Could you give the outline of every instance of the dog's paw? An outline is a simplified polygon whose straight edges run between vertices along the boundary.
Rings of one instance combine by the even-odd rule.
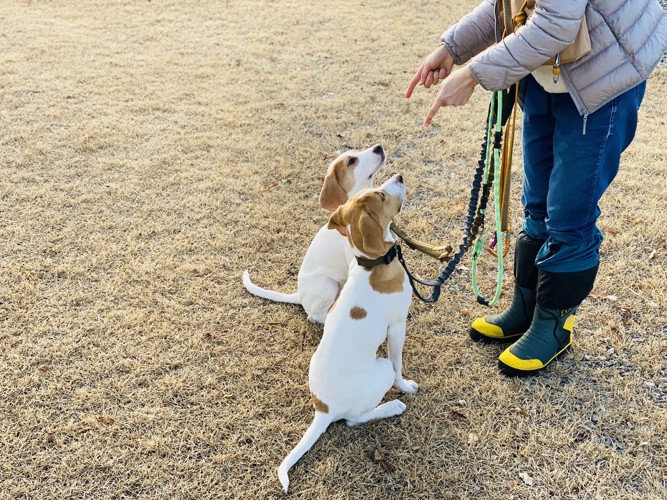
[[[384,404],[386,405],[384,409],[386,413],[385,414],[386,418],[400,415],[404,412],[406,408],[406,404],[399,400],[392,400]]]
[[[399,390],[404,393],[412,394],[417,392],[418,388],[419,387],[417,383],[411,380],[402,379],[395,382],[395,387]]]

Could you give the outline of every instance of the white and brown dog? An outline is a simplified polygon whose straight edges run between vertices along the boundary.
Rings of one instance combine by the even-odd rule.
[[[243,276],[244,285],[249,292],[265,299],[302,305],[310,320],[317,323],[324,323],[327,312],[334,302],[347,279],[349,266],[353,256],[346,239],[336,231],[329,230],[326,225],[319,230],[306,253],[298,274],[298,293],[286,294],[261,288],[250,281],[248,270],[244,271]],[[363,189],[372,187],[377,172],[385,165],[385,152],[379,144],[360,152],[349,151],[341,155],[329,166],[320,195],[320,206],[332,212],[354,195]]]
[[[351,426],[372,420],[400,415],[406,407],[402,401],[394,400],[380,404],[387,391],[394,385],[402,392],[415,393],[419,385],[402,377],[402,354],[406,331],[406,323],[412,292],[406,273],[399,262],[393,258],[395,241],[389,226],[393,217],[399,212],[406,193],[402,177],[397,174],[378,188],[363,191],[338,208],[331,216],[328,226],[346,235],[355,258],[350,266],[348,280],[326,318],[323,337],[310,362],[309,384],[315,411],[314,420],[303,437],[278,468],[279,479],[286,492],[289,484],[288,471],[311,447],[332,422],[343,419]],[[377,349],[386,339],[389,359],[377,358]]]

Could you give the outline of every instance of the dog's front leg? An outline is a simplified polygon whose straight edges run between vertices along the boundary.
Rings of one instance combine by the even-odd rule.
[[[411,380],[404,379],[402,375],[402,355],[406,332],[406,322],[403,321],[394,325],[390,325],[388,329],[387,344],[388,352],[394,371],[394,384],[397,389],[405,393],[415,393],[418,388],[418,384]]]

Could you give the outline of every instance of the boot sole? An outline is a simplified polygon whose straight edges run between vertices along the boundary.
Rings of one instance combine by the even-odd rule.
[[[524,378],[534,376],[538,374],[550,365],[553,361],[561,359],[567,352],[571,348],[572,342],[564,348],[555,356],[550,360],[542,367],[536,370],[519,370],[515,368],[509,366],[499,360],[498,363],[498,367],[501,373],[507,377],[511,377]]]
[[[513,342],[519,338],[524,332],[517,334],[509,336],[499,337],[490,337],[486,336],[473,328],[470,328],[469,333],[471,340],[488,344],[502,344],[506,343]]]

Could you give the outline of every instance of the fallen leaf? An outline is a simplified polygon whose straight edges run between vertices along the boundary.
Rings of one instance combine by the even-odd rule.
[[[372,454],[372,460],[377,463],[381,465],[385,471],[389,473],[394,471],[394,466],[386,460],[378,449],[375,449]]]
[[[53,433],[46,433],[46,442],[50,444],[54,443],[55,442],[55,438]]]
[[[523,472],[522,472],[518,474],[520,475],[519,476],[527,486],[533,486],[534,482],[533,478],[527,473]]]
[[[37,369],[42,372],[47,372],[49,369],[50,368],[46,365],[42,365]]]
[[[451,413],[452,418],[465,419],[468,418],[462,413],[455,410],[452,410]]]
[[[98,416],[97,419],[100,422],[109,425],[113,424],[115,421],[115,419],[109,416]]]
[[[604,299],[614,301],[618,300],[618,296],[610,294],[608,294],[605,292],[593,290],[588,296],[594,299]]]

